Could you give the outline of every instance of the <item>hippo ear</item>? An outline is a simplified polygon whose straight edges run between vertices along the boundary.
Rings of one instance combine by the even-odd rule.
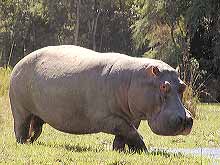
[[[179,73],[180,71],[180,66],[178,65],[175,70],[177,70],[175,71]]]
[[[146,69],[148,75],[152,76],[153,77],[159,76],[158,75],[160,72],[157,66],[151,66]]]
[[[177,69],[175,69],[179,76],[180,76],[181,70],[180,71],[180,66],[179,65],[175,68]]]
[[[180,81],[179,87],[178,91],[181,93],[182,93],[186,90],[187,86],[181,79]]]

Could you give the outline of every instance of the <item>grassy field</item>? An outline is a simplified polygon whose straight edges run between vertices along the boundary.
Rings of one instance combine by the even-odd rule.
[[[44,126],[42,134],[34,144],[20,145],[16,143],[13,130],[13,119],[10,111],[9,100],[6,92],[9,72],[4,70],[0,70],[0,82],[5,86],[0,88],[0,164],[78,164],[110,164],[114,165],[119,164],[119,165],[130,164],[176,164],[220,164],[219,161],[200,156],[187,156],[180,154],[170,154],[167,152],[157,151],[152,151],[148,153],[137,154],[127,153],[119,153],[112,150],[112,143],[114,136],[102,133],[89,135],[72,135],[63,133],[56,130],[47,125]],[[146,122],[142,122],[141,126],[139,130],[143,137],[148,148],[182,148],[205,147],[220,147],[220,105],[214,104],[210,105],[206,104],[202,104],[198,106],[197,118],[195,120],[192,133],[188,136],[166,137],[158,136],[152,133]]]

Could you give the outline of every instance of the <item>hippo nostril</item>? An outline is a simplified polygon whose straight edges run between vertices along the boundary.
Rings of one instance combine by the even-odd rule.
[[[187,128],[191,128],[193,124],[193,120],[190,116],[189,118],[186,118],[185,128],[186,127]]]

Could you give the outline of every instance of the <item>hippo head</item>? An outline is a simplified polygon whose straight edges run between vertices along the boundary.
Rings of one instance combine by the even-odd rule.
[[[186,135],[190,133],[193,124],[193,120],[190,113],[184,106],[182,103],[182,96],[186,88],[185,83],[178,77],[178,73],[171,67],[167,64],[165,67],[153,66],[149,66],[143,69],[140,69],[137,74],[133,74],[128,95],[128,102],[131,113],[137,118],[139,118],[142,120],[147,120],[150,127],[153,132],[159,135],[169,136],[180,135]]]

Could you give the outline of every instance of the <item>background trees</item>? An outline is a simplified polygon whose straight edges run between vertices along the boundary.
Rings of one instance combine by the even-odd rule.
[[[103,1],[101,0],[56,0],[52,1],[46,0],[32,0],[28,1],[22,0],[1,0],[0,3],[0,34],[1,38],[0,40],[1,44],[0,48],[2,56],[1,64],[3,65],[8,63],[12,66],[16,64],[18,60],[32,51],[45,46],[63,44],[73,44],[78,45],[99,51],[114,51],[124,53],[132,54],[131,26],[133,14],[131,11],[132,1],[120,1],[114,2],[110,0]]]
[[[137,48],[147,44],[151,49],[145,53],[145,56],[163,59],[165,61],[174,66],[179,66],[182,78],[191,85],[193,89],[199,91],[203,98],[216,101],[220,99],[219,93],[220,93],[219,87],[217,87],[220,82],[220,69],[219,71],[220,59],[219,47],[220,40],[219,36],[220,32],[220,1],[215,0],[209,1],[211,0],[188,0],[184,1],[178,0],[144,0],[137,0],[137,5],[136,10],[139,11],[139,18],[133,25],[133,35]],[[216,88],[211,89],[211,85]]]
[[[212,100],[220,100],[220,91],[219,87],[220,79],[220,56],[219,52],[220,46],[220,2],[217,0],[188,0],[184,1],[180,0],[120,0],[113,1],[109,0],[55,0],[51,1],[47,0],[0,0],[0,53],[1,57],[0,66],[9,65],[14,66],[20,59],[29,53],[39,48],[50,45],[69,44],[73,44],[89,48],[97,51],[104,52],[111,51],[123,53],[134,56],[142,56],[161,59],[165,61],[174,67],[178,66],[183,79],[190,84],[195,90],[200,91],[201,98]]]

